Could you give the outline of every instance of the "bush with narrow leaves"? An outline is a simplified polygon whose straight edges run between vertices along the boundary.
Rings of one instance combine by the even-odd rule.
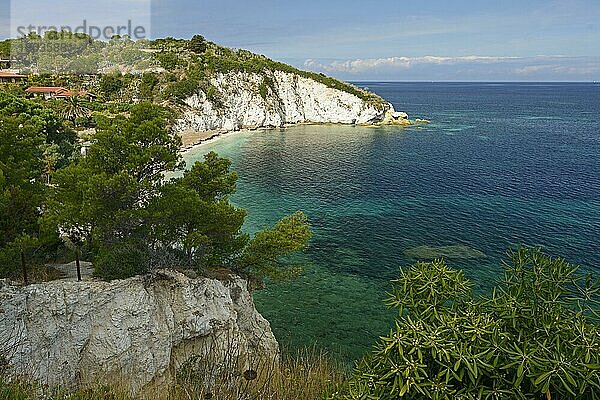
[[[389,336],[382,337],[373,352],[358,364],[354,377],[348,385],[345,398],[364,399],[600,399],[600,331],[599,327],[600,283],[592,275],[584,276],[564,260],[549,257],[537,250],[520,250],[508,253],[512,262],[503,264],[504,277],[489,296],[476,296],[462,272],[448,268],[443,261],[420,263],[410,269],[402,269],[387,304],[399,310],[397,321]]]

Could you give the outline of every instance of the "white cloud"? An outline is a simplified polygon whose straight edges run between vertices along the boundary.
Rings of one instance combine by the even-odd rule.
[[[359,59],[343,61],[336,61],[325,63],[312,59],[306,60],[305,65],[306,68],[322,70],[332,73],[340,72],[343,73],[361,73],[369,71],[385,69],[390,70],[406,70],[421,65],[452,65],[466,63],[489,64],[493,63],[512,62],[525,59],[521,57],[484,56],[475,55],[454,57],[438,56],[402,57],[375,58],[369,59]]]
[[[600,56],[590,56],[540,55],[526,57],[481,55],[445,56],[428,55],[412,57],[401,56],[381,58],[368,58],[344,60],[310,59],[305,61],[304,67],[317,72],[321,72],[347,80],[480,80],[491,81],[495,80],[562,81],[581,81],[600,80]]]
[[[545,71],[547,71],[554,67],[553,65],[527,65],[529,66],[519,67],[514,69],[514,72],[517,74],[525,75],[529,74],[533,74]]]
[[[596,79],[600,74],[600,57],[575,57],[560,55],[541,55],[526,57],[474,55],[460,56],[437,56],[430,55],[414,57],[396,57],[327,61],[312,59],[306,60],[304,67],[308,69],[350,79],[377,79],[383,77],[387,79],[502,79],[560,79],[579,80]]]
[[[548,73],[571,75],[588,75],[598,73],[600,73],[600,65],[584,65],[580,66],[570,65],[546,64],[544,65],[530,65],[513,69],[515,73],[521,75],[530,75],[543,72]]]

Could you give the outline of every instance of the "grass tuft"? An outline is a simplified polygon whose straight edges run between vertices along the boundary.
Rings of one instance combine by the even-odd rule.
[[[293,355],[284,356],[279,364],[264,364],[255,369],[239,370],[240,361],[234,357],[220,365],[207,365],[197,358],[192,358],[179,369],[175,381],[167,385],[149,388],[134,396],[127,393],[121,384],[105,385],[99,383],[95,386],[77,391],[69,391],[62,388],[52,388],[26,381],[17,380],[9,381],[0,377],[0,400],[200,400],[204,399],[219,400],[234,400],[238,399],[257,400],[274,400],[323,399],[330,398],[346,378],[341,367],[330,358],[327,353],[313,349],[300,351]]]

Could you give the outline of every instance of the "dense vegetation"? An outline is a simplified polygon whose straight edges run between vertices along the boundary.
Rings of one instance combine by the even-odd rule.
[[[40,243],[40,223],[41,212],[46,198],[47,184],[56,170],[65,167],[77,157],[78,151],[75,141],[76,133],[64,123],[56,112],[39,104],[13,95],[4,91],[0,91],[0,276],[7,276],[23,266],[29,257],[34,257],[42,263],[54,245],[52,235]]]
[[[277,71],[291,73],[314,80],[328,86],[354,95],[376,106],[382,106],[386,103],[379,96],[325,75],[297,69],[291,66],[245,50],[234,50],[219,46],[198,35],[189,40],[169,38],[159,39],[153,41],[143,40],[133,41],[126,37],[116,37],[108,42],[96,41],[84,35],[61,32],[47,32],[43,38],[34,34],[26,38],[13,39],[0,42],[0,53],[10,53],[10,48],[21,59],[20,66],[27,70],[36,71],[47,78],[46,83],[92,89],[102,96],[105,100],[127,102],[138,100],[170,101],[177,105],[178,101],[202,90],[210,100],[218,103],[218,95],[210,82],[212,77],[219,73],[239,72],[254,73],[262,76],[263,82],[260,87],[260,94],[265,98],[270,88],[275,93],[273,74]],[[43,44],[53,44],[41,47],[51,49],[33,52],[19,49],[38,48]],[[50,50],[61,44],[70,50],[57,52]],[[88,78],[87,74],[95,75],[99,71],[100,77]]]
[[[230,171],[230,162],[211,153],[186,172],[179,153],[181,140],[170,132],[170,111],[150,103],[141,103],[130,108],[128,116],[95,117],[96,133],[85,157],[79,155],[75,135],[49,105],[0,92],[0,184],[1,276],[27,278],[28,264],[45,264],[48,254],[43,248],[63,249],[63,255],[93,260],[97,276],[107,279],[124,278],[159,268],[195,269],[204,274],[222,267],[246,277],[258,288],[264,277],[283,278],[299,273],[296,268],[287,268],[282,258],[306,247],[310,235],[305,215],[298,213],[284,218],[274,227],[259,233],[253,238],[241,231],[246,213],[230,204],[227,197],[235,191],[236,174]],[[70,110],[77,106],[68,102],[62,106]],[[165,179],[168,173],[182,176]]]
[[[126,37],[115,37],[107,42],[96,40],[85,34],[79,33],[48,31],[42,37],[32,32],[26,37],[22,37],[15,39],[8,39],[0,43],[0,55],[5,57],[10,55],[14,59],[18,59],[16,67],[26,72],[30,71],[42,74],[94,74],[99,70],[118,65],[125,67],[127,71],[135,72],[149,68],[153,65],[151,55],[143,50],[149,47],[149,40],[143,40],[133,41]]]
[[[590,275],[584,276],[564,260],[549,257],[537,250],[521,249],[510,253],[511,263],[503,263],[504,277],[490,295],[480,296],[473,293],[471,284],[460,271],[448,268],[443,261],[423,263],[401,271],[387,305],[399,309],[395,328],[378,343],[374,351],[357,365],[355,376],[349,384],[348,399],[572,399],[600,399],[600,281]]]

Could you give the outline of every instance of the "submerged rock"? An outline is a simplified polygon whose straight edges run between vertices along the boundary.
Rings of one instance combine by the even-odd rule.
[[[174,271],[162,271],[151,275],[110,282],[72,282],[58,281],[21,287],[0,279],[0,355],[8,366],[7,374],[11,377],[26,377],[51,386],[58,385],[70,388],[79,388],[91,383],[118,382],[128,385],[134,393],[150,384],[160,385],[170,380],[182,364],[192,357],[208,360],[220,366],[227,357],[233,357],[240,372],[267,363],[271,365],[278,363],[279,349],[268,322],[256,311],[245,281],[238,277],[225,282],[205,278],[193,279]]]
[[[408,114],[404,112],[392,112],[391,114],[394,119],[400,119],[405,120],[409,118]]]
[[[409,257],[420,260],[432,260],[445,258],[446,259],[476,259],[487,258],[486,254],[476,249],[463,245],[458,245],[434,247],[424,245],[405,250],[404,254]]]

